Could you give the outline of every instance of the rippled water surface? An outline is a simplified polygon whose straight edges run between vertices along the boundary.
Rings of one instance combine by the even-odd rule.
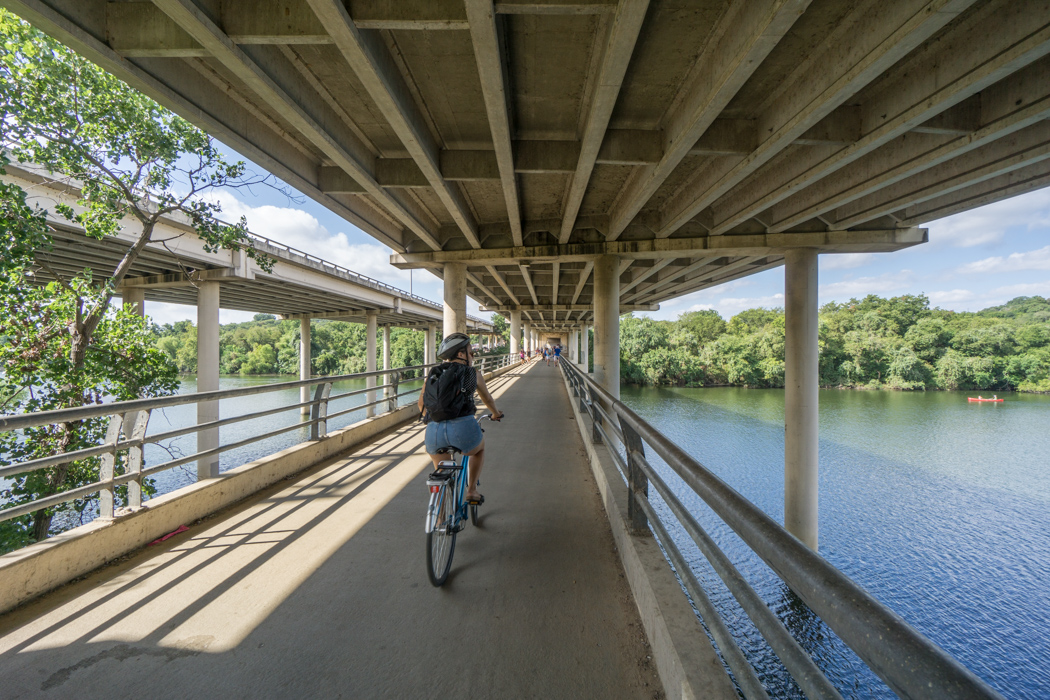
[[[822,391],[820,395],[820,553],[889,607],[1009,698],[1050,698],[1050,397],[1009,394],[1003,404],[968,404],[964,392],[919,393]],[[622,400],[777,521],[783,518],[783,394],[782,390],[622,388]],[[669,481],[763,597],[793,629],[831,679],[849,698],[896,697],[693,495],[674,476]],[[784,697],[802,697],[702,556],[678,533],[692,564],[773,695]]]

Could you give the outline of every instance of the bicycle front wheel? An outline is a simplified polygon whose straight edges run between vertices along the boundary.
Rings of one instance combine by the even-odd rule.
[[[440,490],[434,529],[427,535],[427,565],[429,579],[433,586],[439,587],[445,582],[449,573],[454,552],[457,533],[455,519],[455,500],[453,484],[447,483]]]

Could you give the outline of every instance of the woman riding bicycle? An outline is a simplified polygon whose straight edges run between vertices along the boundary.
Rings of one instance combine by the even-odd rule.
[[[425,446],[436,468],[443,456],[437,450],[454,447],[470,458],[466,502],[479,505],[484,502],[484,497],[476,490],[484,458],[484,439],[480,426],[474,417],[475,407],[473,396],[475,389],[492,415],[491,420],[498,421],[504,416],[496,407],[485,383],[483,375],[471,366],[473,358],[469,337],[462,333],[453,333],[442,341],[437,354],[442,364],[431,369],[417,403],[422,414],[425,408],[428,421],[425,437]],[[429,402],[427,398],[428,386],[431,390]]]

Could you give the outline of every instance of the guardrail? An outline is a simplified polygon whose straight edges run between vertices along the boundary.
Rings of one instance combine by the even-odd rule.
[[[254,233],[248,233],[248,237],[255,243],[261,243],[269,247],[287,254],[302,257],[310,262],[322,266],[328,273],[347,279],[363,286],[393,294],[418,302],[438,310],[444,309],[442,304],[369,277],[345,267],[279,242]],[[467,318],[478,323],[488,323],[492,322],[468,314]]]
[[[743,541],[800,598],[901,698],[1002,698],[993,689],[777,523],[568,361],[561,364],[581,410],[591,418],[593,444],[605,444],[628,488],[628,526],[635,532],[655,534],[746,698],[768,698],[765,689],[650,502],[649,489],[654,488],[808,698],[842,698],[830,681],[647,460],[646,445],[656,453]]]
[[[101,457],[99,481],[12,507],[0,508],[0,522],[99,493],[99,518],[114,518],[122,513],[115,508],[116,486],[128,484],[127,509],[134,510],[142,505],[142,479],[154,474],[309,426],[312,440],[326,438],[328,421],[352,412],[385,405],[384,413],[398,409],[398,398],[419,392],[418,386],[405,391],[399,390],[406,384],[421,381],[432,364],[316,378],[257,386],[109,403],[35,413],[0,416],[0,431],[6,432],[109,416],[106,436],[102,444],[74,451],[56,454],[0,467],[0,479],[94,457]],[[262,394],[310,386],[315,387],[313,399],[153,434],[145,435],[152,411],[175,406]],[[263,417],[303,407],[310,407],[310,418],[265,433],[149,466],[144,466],[143,451],[145,446],[192,433],[215,430],[227,425]],[[384,384],[332,395],[333,384],[346,380],[375,378],[389,374]],[[518,361],[508,354],[476,358],[475,365],[484,372],[494,371]],[[328,411],[332,402],[380,390],[386,395],[380,398],[333,412]],[[419,377],[402,378],[405,373],[419,371]]]

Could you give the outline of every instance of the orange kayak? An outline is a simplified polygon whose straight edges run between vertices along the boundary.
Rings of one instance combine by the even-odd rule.
[[[973,397],[968,397],[968,402],[1003,402],[1005,399],[997,398],[983,398],[979,397],[975,398]]]

